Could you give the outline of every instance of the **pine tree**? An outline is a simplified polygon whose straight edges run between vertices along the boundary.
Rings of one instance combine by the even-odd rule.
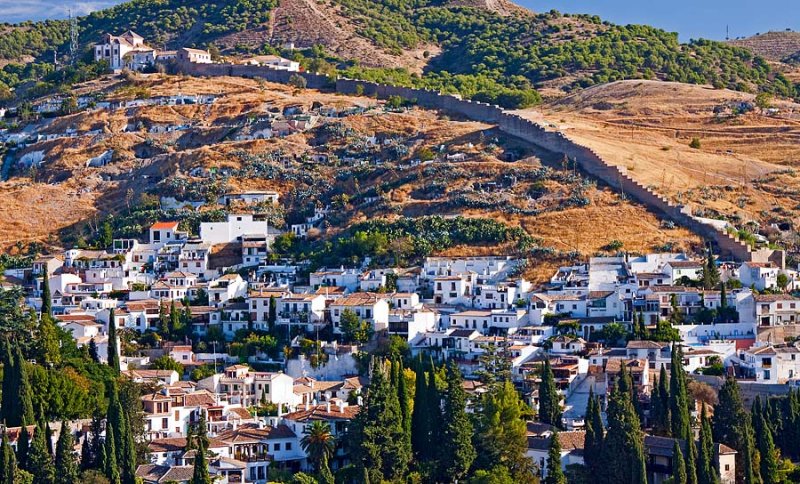
[[[56,447],[55,464],[58,471],[56,477],[57,484],[76,484],[80,482],[77,462],[76,462],[73,450],[74,444],[74,440],[67,421],[63,421]]]
[[[106,433],[105,444],[103,452],[104,468],[105,474],[111,484],[121,484],[120,475],[116,457],[117,453],[116,446],[116,437],[113,426],[107,424],[106,429]]]
[[[674,441],[673,453],[672,470],[673,484],[687,484],[687,474],[683,454],[677,440]]]
[[[115,375],[119,375],[120,371],[120,364],[117,332],[114,309],[111,309],[109,316],[108,345],[107,362]]]
[[[441,476],[446,481],[460,481],[465,478],[476,456],[476,452],[472,442],[473,429],[472,423],[465,410],[467,397],[462,385],[463,381],[459,370],[455,362],[447,366],[447,387],[444,397],[444,425],[442,436],[440,460]]]
[[[36,484],[51,484],[55,482],[55,469],[53,459],[51,455],[48,451],[45,439],[46,432],[41,424],[36,430],[28,452],[28,471],[34,476]]]
[[[398,479],[405,475],[411,457],[403,442],[402,418],[396,391],[390,387],[390,380],[385,363],[380,361],[373,361],[370,384],[362,407],[352,424],[351,455],[355,465],[367,471],[371,481],[391,480]]]
[[[509,473],[517,480],[525,482],[533,471],[533,464],[530,458],[526,456],[527,448],[527,430],[525,422],[521,419],[521,405],[519,395],[511,382],[507,380],[492,387],[490,391],[484,395],[477,419],[477,429],[476,442],[477,458],[474,465],[478,468],[488,470],[493,468],[499,464],[508,469]]]
[[[550,440],[550,444],[548,452],[547,463],[547,476],[545,480],[545,484],[567,484],[567,480],[563,472],[561,465],[561,448],[558,436],[558,431],[554,430]]]
[[[417,366],[416,373],[414,403],[411,418],[411,426],[413,430],[411,434],[411,442],[414,453],[419,460],[424,460],[430,457],[430,426],[429,422],[430,416],[427,405],[429,400],[427,396],[427,390],[426,377],[421,360]]]
[[[780,467],[779,463],[778,453],[774,445],[774,441],[770,430],[764,421],[764,414],[759,414],[761,432],[757,435],[760,458],[760,477],[763,484],[780,484],[782,481],[779,471]]]
[[[25,470],[28,470],[28,459],[30,447],[30,436],[27,425],[23,425],[18,438],[16,456],[19,467]]]
[[[555,380],[549,360],[546,358],[543,366],[539,388],[539,420],[544,423],[561,428],[561,417],[560,396],[556,385]]]
[[[601,414],[600,403],[591,388],[586,412],[585,423],[586,428],[584,440],[584,459],[590,475],[599,476],[603,465],[602,458],[604,436],[605,432]]]
[[[33,406],[33,392],[28,378],[25,359],[22,354],[19,344],[15,345],[14,361],[12,366],[14,374],[13,375],[14,394],[12,394],[14,401],[12,404],[12,409],[7,417],[7,425],[13,427],[31,424],[36,421]]]
[[[719,477],[715,467],[714,458],[715,453],[712,435],[711,426],[707,417],[705,405],[704,404],[701,414],[700,440],[698,444],[698,453],[697,476],[699,484],[719,484]]]

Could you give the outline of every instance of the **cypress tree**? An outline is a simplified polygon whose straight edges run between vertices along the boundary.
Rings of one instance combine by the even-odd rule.
[[[599,479],[603,482],[616,483],[621,484],[625,483],[646,484],[647,480],[643,438],[643,434],[640,429],[640,422],[629,395],[622,386],[618,384],[611,394],[608,407],[608,428],[603,445],[603,454],[605,466],[604,472],[606,479]]]
[[[57,442],[55,458],[55,463],[57,471],[56,479],[57,484],[76,484],[80,482],[77,463],[73,452],[74,440],[69,427],[68,422],[64,421],[62,424],[61,431]]]
[[[41,296],[42,300],[41,311],[42,316],[47,315],[52,317],[52,300],[51,293],[49,285],[49,274],[46,269],[43,277],[42,290],[42,294]]]
[[[720,273],[715,261],[710,245],[709,245],[707,249],[706,261],[704,263],[702,279],[704,289],[714,289],[720,282]]]
[[[694,437],[690,428],[690,433],[687,439],[685,439],[687,443],[687,454],[684,456],[686,465],[687,479],[687,484],[698,484],[697,473],[697,449],[694,443]]]
[[[2,437],[2,443],[0,443],[0,465],[2,466],[0,469],[0,484],[13,484],[14,469],[16,465],[16,462],[13,450],[9,443],[7,432],[4,431]]]
[[[671,433],[671,428],[669,402],[669,392],[668,379],[665,367],[662,364],[658,380],[651,393],[651,423],[653,431],[656,435],[669,436]]]
[[[159,299],[159,331],[164,338],[169,338],[170,333],[169,324],[169,316],[166,309],[163,299]]]
[[[88,349],[89,355],[92,360],[96,363],[100,363],[100,359],[97,345],[95,341],[94,337],[92,337],[89,342]]]
[[[181,328],[181,312],[177,309],[174,299],[170,306],[170,335],[173,337],[178,334]]]
[[[119,375],[120,371],[120,364],[119,353],[116,324],[115,320],[114,309],[111,309],[109,316],[108,344],[107,363],[111,368],[114,375]]]
[[[759,414],[759,425],[762,431],[757,435],[758,441],[758,446],[760,457],[760,477],[763,484],[779,484],[782,480],[779,471],[779,464],[778,453],[774,445],[774,441],[771,432],[765,423],[763,414]]]
[[[547,357],[544,362],[539,388],[539,420],[544,423],[561,428],[561,417],[560,398],[550,363]]]
[[[46,434],[44,428],[40,425],[36,430],[29,450],[28,459],[28,470],[34,477],[36,483],[47,484],[51,484],[55,482],[55,469],[52,456],[48,451],[47,445],[45,440]]]
[[[404,368],[401,360],[398,367],[397,386],[398,400],[400,407],[404,437],[404,444],[410,452],[411,446],[411,413]]]
[[[129,421],[126,414],[122,410],[121,406],[118,402],[119,410],[122,416],[122,423],[120,439],[122,444],[121,451],[121,455],[118,460],[120,467],[120,476],[123,484],[136,484],[136,479],[135,472],[137,467],[136,460],[136,455],[135,442],[132,433]]]
[[[672,436],[678,438],[683,438],[689,441],[694,441],[689,436],[691,435],[690,416],[688,402],[688,394],[682,360],[682,352],[679,346],[673,345],[670,373],[670,393],[669,406],[671,418],[672,430]]]
[[[714,447],[712,435],[711,426],[707,417],[705,405],[703,405],[701,417],[700,440],[698,444],[698,454],[697,475],[699,484],[719,484],[719,478],[714,461]]]
[[[410,454],[403,442],[402,418],[396,391],[390,385],[386,365],[382,362],[373,361],[370,382],[363,405],[352,424],[352,459],[355,465],[367,471],[371,481],[392,480],[399,479],[405,475],[410,458]]]
[[[191,480],[191,484],[211,484],[212,481],[208,471],[208,465],[206,457],[206,449],[203,443],[200,442],[195,452],[195,455],[193,471],[193,476]]]
[[[28,460],[30,445],[30,435],[26,425],[23,425],[21,429],[20,434],[17,445],[17,458],[18,466],[24,470],[28,470]]]
[[[459,369],[455,363],[450,363],[447,368],[447,387],[444,398],[444,412],[440,462],[442,478],[447,481],[460,481],[465,479],[476,456],[476,452],[472,442],[473,430],[472,423],[466,412],[466,394],[462,385],[463,381]]]
[[[590,475],[597,476],[601,475],[603,463],[602,459],[604,435],[605,433],[601,413],[600,405],[598,399],[594,394],[591,388],[586,412],[585,423],[586,430],[584,440],[584,459]]]
[[[567,484],[567,480],[561,467],[561,449],[557,430],[555,430],[551,437],[547,460],[547,476],[545,480],[545,484]]]
[[[742,431],[744,438],[742,444],[743,446],[741,452],[743,455],[743,467],[741,475],[741,481],[744,484],[758,484],[761,482],[760,477],[760,471],[759,467],[756,463],[755,454],[755,446],[753,432],[750,422],[750,417],[747,415],[742,423],[743,431]],[[739,474],[737,463],[737,475]]]
[[[683,454],[677,440],[674,441],[672,466],[673,478],[673,484],[687,484],[687,474]]]
[[[18,343],[15,348],[13,368],[14,372],[13,382],[15,386],[14,401],[12,405],[12,410],[7,418],[7,425],[13,427],[21,426],[32,423],[36,421],[32,402],[33,394],[27,374],[27,370],[25,366],[25,361]]]
[[[0,402],[0,420],[7,423],[12,426],[13,417],[12,416],[18,408],[17,401],[17,389],[15,383],[17,372],[14,366],[14,359],[11,348],[12,344],[6,336],[4,339],[3,359],[2,399]]]
[[[94,457],[91,450],[91,442],[89,436],[90,435],[86,435],[81,445],[80,469],[85,471],[92,468],[94,464]]]
[[[55,457],[55,450],[53,446],[53,438],[52,430],[49,424],[42,417],[41,424],[45,429],[45,440],[48,451],[51,457]]]
[[[737,479],[741,482],[744,478],[746,468],[745,459],[745,445],[748,416],[743,404],[738,383],[735,378],[729,376],[720,389],[718,396],[718,403],[715,407],[712,424],[713,441],[729,446],[737,451],[736,460]]]
[[[106,429],[106,433],[105,444],[103,453],[104,459],[104,471],[111,484],[121,484],[120,474],[116,457],[117,453],[116,446],[116,441],[117,439],[112,425],[107,424]]]
[[[411,434],[411,442],[414,453],[419,460],[424,460],[429,456],[430,446],[429,448],[430,430],[428,404],[426,377],[420,361],[417,367],[416,372],[414,403],[411,419],[411,426],[413,430]]]
[[[277,306],[276,301],[274,296],[270,296],[269,302],[268,323],[268,327],[271,334],[274,329],[277,318]]]
[[[429,369],[428,376],[426,394],[428,398],[427,409],[429,413],[429,420],[430,438],[429,442],[430,450],[430,457],[435,458],[437,453],[435,450],[440,442],[442,429],[442,417],[441,396],[437,387],[435,375],[436,370],[434,365],[431,361],[431,368]]]

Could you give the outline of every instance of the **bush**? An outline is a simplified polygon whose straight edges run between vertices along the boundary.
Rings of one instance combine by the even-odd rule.
[[[695,137],[693,137],[689,145],[690,148],[696,149],[700,149],[701,147],[701,142],[699,138]]]

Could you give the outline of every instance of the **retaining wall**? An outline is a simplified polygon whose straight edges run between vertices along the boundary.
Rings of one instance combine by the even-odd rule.
[[[198,76],[233,76],[264,79],[271,82],[286,83],[293,74],[298,74],[306,78],[308,88],[332,88],[337,92],[350,95],[360,94],[383,99],[395,96],[414,101],[422,107],[458,113],[473,120],[497,125],[502,131],[556,153],[561,153],[576,161],[584,171],[664,217],[691,230],[703,238],[714,242],[722,255],[742,261],[772,262],[783,268],[785,264],[785,252],[766,249],[755,251],[736,238],[691,216],[687,208],[673,204],[668,200],[630,177],[625,170],[607,162],[591,149],[569,139],[567,135],[556,131],[549,131],[535,122],[504,110],[498,106],[463,99],[459,97],[430,90],[380,84],[374,82],[341,78],[333,82],[326,76],[314,73],[296,73],[275,70],[260,66],[221,64],[202,64],[184,63],[179,66],[179,70],[186,74]]]

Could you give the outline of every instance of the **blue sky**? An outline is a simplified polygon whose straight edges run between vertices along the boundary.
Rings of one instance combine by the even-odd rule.
[[[800,30],[800,11],[797,0],[714,0],[515,0],[520,4],[538,12],[547,11],[554,8],[563,12],[596,14],[607,20],[620,24],[639,23],[651,25],[679,33],[682,40],[701,37],[720,40],[725,38],[726,24],[730,27],[731,37],[752,35],[756,33],[789,28]],[[81,15],[94,10],[118,3],[123,0],[0,0],[0,22],[16,22],[33,19],[52,18],[65,18],[69,8]]]

